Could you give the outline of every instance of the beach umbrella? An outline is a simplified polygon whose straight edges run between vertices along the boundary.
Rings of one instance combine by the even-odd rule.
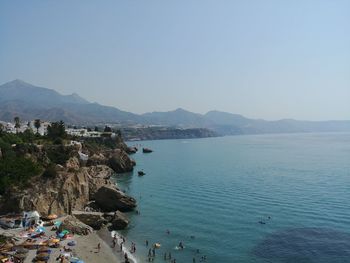
[[[27,254],[17,254],[13,256],[17,258],[20,259],[25,259],[27,256]]]
[[[57,221],[53,224],[58,227],[60,226],[62,222],[61,221]]]
[[[40,226],[41,227],[37,227],[36,232],[41,233],[41,232],[45,232],[45,228]]]
[[[23,247],[20,247],[16,249],[17,253],[22,253],[20,254],[28,253],[28,249],[27,249]]]
[[[76,241],[73,240],[73,241],[68,242],[68,246],[75,246],[76,245]]]
[[[52,220],[57,219],[58,216],[55,214],[51,214],[47,216],[47,219]]]
[[[68,230],[64,230],[60,233],[65,234],[69,234],[69,231]]]
[[[40,253],[39,255],[38,253],[36,257],[40,259],[47,258],[49,257],[49,253]]]
[[[37,251],[38,255],[40,252],[45,252],[52,251],[48,248],[50,247],[44,246],[42,247],[40,247]]]

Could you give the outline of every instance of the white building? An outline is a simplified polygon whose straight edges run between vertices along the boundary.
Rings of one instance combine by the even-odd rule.
[[[70,128],[66,128],[66,133],[69,135],[80,137],[101,137],[101,134],[103,133],[96,131],[88,131],[87,129],[83,128],[76,129]]]

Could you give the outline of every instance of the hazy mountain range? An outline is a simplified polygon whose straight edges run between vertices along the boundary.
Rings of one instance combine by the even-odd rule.
[[[127,125],[133,124],[160,125],[187,128],[205,128],[213,130],[221,135],[236,134],[284,133],[303,132],[346,132],[350,131],[350,121],[300,121],[289,119],[274,121],[269,121],[257,119],[250,119],[240,115],[217,111],[210,111],[204,115],[190,112],[182,109],[166,112],[156,112],[141,114],[136,114],[128,112],[112,107],[101,105],[97,103],[91,103],[76,94],[68,95],[62,95],[54,90],[35,86],[20,80],[14,80],[0,86],[0,120],[8,121],[12,121],[15,116],[19,116],[23,120],[39,119],[52,121],[61,120],[71,124],[90,125],[98,123],[119,123]]]

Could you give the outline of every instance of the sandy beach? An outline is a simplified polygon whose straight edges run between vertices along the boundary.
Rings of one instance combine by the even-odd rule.
[[[113,251],[110,244],[107,244],[95,231],[90,234],[86,236],[74,235],[72,239],[61,241],[59,248],[53,248],[48,263],[52,263],[57,262],[56,259],[58,257],[63,253],[63,247],[68,247],[68,242],[73,240],[76,241],[76,246],[70,247],[72,250],[71,255],[82,260],[86,263],[94,263],[98,262],[105,263],[115,262],[119,263],[123,262],[121,256],[122,255],[118,256],[118,248],[116,248],[116,251]],[[27,238],[19,238],[24,229],[7,229],[5,230],[0,228],[0,235],[4,234],[7,236],[12,236],[18,238],[17,244],[21,243]],[[36,255],[36,250],[29,250],[28,255],[23,263],[32,263]],[[46,236],[55,235],[55,232],[50,230],[50,228],[46,228]],[[101,247],[99,252],[97,246],[100,242]]]

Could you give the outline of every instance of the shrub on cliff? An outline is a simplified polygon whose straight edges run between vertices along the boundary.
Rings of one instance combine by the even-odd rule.
[[[52,162],[56,164],[64,165],[71,156],[72,158],[73,152],[73,148],[62,145],[54,145],[50,146],[46,146],[45,149],[46,152],[48,157],[51,161]]]
[[[67,135],[65,129],[65,125],[63,121],[59,121],[61,122],[54,122],[49,125],[47,129],[47,137],[53,140],[57,139],[58,138],[65,138]]]
[[[42,176],[45,178],[53,178],[57,176],[57,172],[54,164],[50,164],[45,170]]]
[[[0,160],[0,194],[3,194],[9,186],[15,185],[21,187],[25,186],[32,177],[40,174],[42,171],[41,167],[37,164],[34,163],[30,160],[23,157],[6,157]]]

